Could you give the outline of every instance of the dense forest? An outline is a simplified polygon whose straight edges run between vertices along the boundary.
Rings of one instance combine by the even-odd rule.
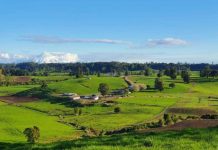
[[[84,63],[80,63],[58,64],[40,64],[29,62],[30,63],[9,64],[0,64],[1,69],[3,70],[5,75],[14,75],[18,76],[29,75],[37,75],[41,74],[41,75],[54,72],[65,73],[70,73],[75,74],[79,72],[83,72],[84,74],[88,74],[107,73],[120,72],[135,71],[144,70],[149,67],[150,68],[156,70],[164,70],[172,67],[177,69],[178,70],[182,70],[185,68],[187,68],[193,71],[199,71],[203,69],[210,64],[187,64],[175,63],[177,64],[169,63],[170,64],[164,63],[132,63],[110,62],[100,62]],[[211,64],[210,67],[212,69],[218,70],[218,65],[215,65]]]

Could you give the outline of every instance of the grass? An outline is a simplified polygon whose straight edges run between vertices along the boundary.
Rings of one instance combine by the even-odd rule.
[[[96,129],[99,130],[105,130],[103,131],[114,130],[119,129],[127,126],[141,122],[143,122],[148,119],[150,119],[155,115],[159,113],[163,110],[161,107],[154,107],[130,105],[118,104],[117,106],[121,107],[121,112],[117,114],[113,112],[114,108],[115,107],[109,108],[111,107],[104,108],[104,110],[102,110],[101,106],[93,106],[99,108],[92,109],[90,110],[95,110],[94,111],[90,113],[86,113],[91,111],[89,110],[83,110],[84,114],[80,116],[69,116],[65,118],[66,121],[76,123],[83,126]]]
[[[16,94],[16,93],[31,89],[32,88],[37,87],[37,85],[19,85],[15,86],[0,86],[0,96],[7,96]]]
[[[123,79],[119,77],[102,77],[90,76],[90,78],[82,78],[76,79],[76,78],[65,81],[54,83],[49,84],[49,87],[52,89],[56,90],[57,93],[62,93],[69,92],[81,94],[91,94],[98,93],[98,87],[100,83],[107,83],[112,91],[114,89],[119,89],[124,87],[127,86]]]
[[[77,116],[73,114],[73,104],[65,101],[51,101],[47,99],[19,104],[20,106],[8,105],[4,103],[0,103],[0,141],[0,145],[11,147],[18,146],[30,148],[28,144],[15,145],[25,141],[22,131],[27,127],[32,127],[34,124],[40,127],[42,134],[39,142],[49,142],[54,141],[55,143],[47,144],[41,144],[33,146],[33,148],[40,149],[127,149],[204,149],[217,149],[218,145],[216,141],[218,140],[218,128],[204,129],[188,129],[183,131],[177,132],[147,133],[132,133],[119,135],[107,136],[92,138],[83,138],[79,140],[60,142],[55,142],[58,140],[64,140],[76,137],[80,135],[80,131],[78,131],[74,128],[58,122],[60,118],[56,117],[61,115],[64,122],[78,124],[78,125],[105,131],[118,129],[135,124],[152,121],[158,117],[161,113],[169,108],[183,109],[185,112],[174,112],[174,114],[183,115],[198,115],[198,111],[214,111],[218,112],[218,100],[215,98],[208,98],[209,96],[218,97],[218,83],[217,79],[198,78],[198,72],[192,72],[191,84],[184,84],[179,76],[177,80],[172,80],[168,77],[164,76],[162,78],[164,82],[165,88],[164,92],[159,92],[152,89],[130,94],[129,96],[116,99],[110,99],[115,102],[112,106],[102,107],[102,100],[93,105],[81,107],[83,115]],[[83,95],[98,93],[98,85],[103,82],[109,84],[111,90],[118,89],[128,86],[121,77],[102,77],[90,76],[90,78],[83,78],[77,79],[71,77],[64,81],[49,83],[49,88],[53,89],[58,94],[68,92],[77,93]],[[28,85],[18,86],[0,87],[0,95],[9,95],[28,90],[36,86]],[[137,83],[142,83],[153,87],[155,76],[148,77],[135,75],[128,78]],[[62,79],[62,77],[54,76],[49,79],[49,77],[36,77],[44,80]],[[145,141],[151,141],[153,145],[152,148],[149,148],[144,145]],[[121,107],[121,113],[114,113],[114,107]],[[176,88],[169,88],[168,85],[173,82],[176,84]]]
[[[49,144],[40,144],[32,146],[32,145],[21,144],[13,143],[15,144],[6,143],[2,143],[2,148],[6,148],[11,149],[15,148],[22,149],[28,149],[32,148],[33,149],[44,150],[53,149],[57,150],[61,149],[76,150],[81,150],[85,149],[90,150],[108,150],[112,149],[127,150],[133,150],[131,149],[140,150],[148,149],[157,150],[167,150],[171,149],[176,150],[186,149],[193,150],[213,150],[218,149],[218,142],[217,144],[218,136],[218,128],[209,128],[207,129],[188,129],[181,131],[172,131],[157,133],[134,133],[115,135],[111,136],[107,136],[92,138],[85,138],[73,141],[57,142]],[[149,143],[151,143],[149,147]]]
[[[77,134],[75,129],[70,126],[63,124],[58,122],[58,118],[56,117],[49,116],[46,114],[32,110],[7,104],[0,102],[0,113],[1,111],[0,120],[0,141],[3,142],[22,142],[27,141],[22,133],[25,128],[34,126],[38,126],[40,129],[41,133],[40,142],[50,142],[59,139],[64,139],[71,138]]]

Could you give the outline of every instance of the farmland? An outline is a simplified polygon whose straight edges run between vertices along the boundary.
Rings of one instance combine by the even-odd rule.
[[[163,114],[167,113],[185,118],[189,116],[198,118],[205,114],[214,114],[218,113],[217,87],[218,81],[212,78],[206,79],[199,78],[198,72],[193,72],[191,78],[191,84],[185,84],[179,76],[175,81],[167,76],[163,76],[164,86],[164,91],[159,92],[154,89],[154,82],[157,76],[129,75],[128,78],[135,84],[140,84],[149,85],[150,89],[146,89],[123,96],[118,96],[103,98],[97,101],[89,102],[85,101],[73,102],[69,99],[61,98],[59,95],[63,93],[76,93],[82,95],[98,94],[98,85],[101,83],[107,83],[110,87],[110,91],[126,88],[128,86],[123,77],[116,77],[106,76],[98,77],[93,75],[88,77],[79,78],[71,77],[67,75],[57,76],[53,75],[48,77],[36,76],[30,78],[41,82],[48,81],[47,89],[51,89],[50,97],[31,98],[29,92],[40,90],[40,83],[31,83],[27,85],[18,85],[4,86],[0,87],[1,100],[0,105],[1,120],[0,129],[1,134],[0,141],[2,146],[12,148],[19,142],[21,149],[29,146],[25,144],[26,140],[22,132],[27,127],[38,126],[41,133],[39,143],[32,148],[42,149],[51,148],[57,149],[62,148],[91,149],[110,149],[114,148],[121,149],[131,149],[134,147],[138,149],[144,149],[146,141],[152,141],[152,149],[167,149],[171,147],[174,149],[184,148],[199,149],[209,148],[208,139],[213,145],[212,149],[218,147],[215,141],[217,140],[217,128],[199,129],[186,129],[179,131],[169,131],[170,127],[161,132],[150,133],[149,129],[145,128],[121,134],[109,135],[114,131],[118,131],[127,128],[137,127],[148,123],[155,122],[162,118]],[[81,108],[82,115],[75,115],[75,108]],[[168,86],[172,81],[176,85],[173,89]],[[121,110],[119,113],[113,113],[116,106]],[[99,137],[96,132],[110,134]],[[21,98],[17,93],[24,93]],[[193,144],[197,139],[199,144]],[[92,137],[81,138],[88,135]],[[154,132],[155,128],[150,131]],[[205,134],[210,131],[209,135]],[[200,137],[196,138],[200,133]],[[172,139],[176,139],[171,143]],[[165,138],[164,142],[161,140]],[[94,132],[88,132],[89,130]]]

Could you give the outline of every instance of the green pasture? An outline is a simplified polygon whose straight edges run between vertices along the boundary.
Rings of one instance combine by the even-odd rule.
[[[56,90],[57,93],[63,93],[68,92],[82,94],[91,94],[98,93],[98,87],[100,83],[106,83],[110,86],[110,90],[123,88],[127,86],[123,79],[120,77],[103,77],[89,76],[91,77],[84,78],[80,78],[78,79],[74,78],[69,80],[56,83],[53,83],[49,84],[49,88]]]
[[[22,132],[23,132],[25,128],[35,126],[39,127],[41,133],[40,142],[49,142],[58,140],[63,139],[69,139],[75,136],[78,134],[76,130],[70,126],[63,124],[58,122],[58,118],[56,117],[48,116],[47,114],[32,110],[17,106],[9,105],[5,103],[1,102],[0,103],[0,141],[3,142],[25,142],[26,140]]]
[[[194,150],[214,150],[218,149],[218,128],[209,128],[207,129],[188,129],[181,131],[172,131],[152,133],[136,133],[122,134],[110,136],[97,137],[93,138],[86,138],[70,141],[57,142],[48,144],[37,144],[33,146],[25,144],[13,143],[14,144],[6,143],[1,143],[0,148],[5,149],[11,149],[15,148],[20,149],[32,149],[30,148],[41,150],[59,149],[78,150],[109,150],[113,149],[120,150],[151,150],[149,149],[156,150],[179,150],[183,149]]]

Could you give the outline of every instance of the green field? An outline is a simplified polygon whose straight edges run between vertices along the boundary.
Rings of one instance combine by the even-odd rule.
[[[106,83],[110,85],[110,89],[112,90],[115,89],[119,89],[127,86],[127,85],[122,78],[118,77],[101,77],[91,76],[86,78],[76,79],[76,78],[61,82],[49,84],[49,87],[52,89],[56,90],[57,93],[72,92],[72,93],[83,94],[91,94],[98,93],[98,87],[100,83]]]
[[[182,148],[191,149],[216,149],[218,146],[215,141],[218,139],[217,134],[217,128],[207,129],[196,129],[177,132],[145,133],[132,133],[91,138],[84,138],[70,142],[86,133],[77,126],[92,128],[99,131],[111,131],[120,129],[131,126],[158,120],[162,116],[164,112],[185,117],[190,115],[199,117],[203,114],[210,113],[218,113],[218,100],[215,98],[218,97],[218,81],[215,79],[198,78],[198,72],[192,72],[191,84],[184,84],[179,76],[175,81],[166,76],[162,77],[164,84],[165,90],[161,92],[152,89],[154,85],[155,76],[148,77],[139,75],[129,76],[129,79],[136,83],[150,85],[151,89],[145,90],[138,92],[132,93],[126,97],[118,97],[107,100],[114,102],[109,106],[104,106],[104,99],[89,105],[80,106],[82,113],[81,115],[74,115],[75,103],[68,101],[45,98],[34,101],[19,103],[8,104],[3,102],[0,103],[0,141],[1,145],[12,147],[19,143],[24,143],[26,140],[22,132],[26,127],[39,126],[41,133],[39,144],[35,148],[43,149],[50,148],[59,149],[63,148],[72,149],[146,149],[144,145],[145,141],[152,141],[152,149],[178,149]],[[42,77],[38,76],[31,78],[36,78],[41,80],[48,81],[48,88],[54,90],[54,95],[68,92],[86,95],[98,93],[98,87],[99,83],[106,83],[110,86],[110,90],[121,89],[128,86],[122,77],[114,77],[104,76],[100,77],[92,76],[88,78],[76,78],[65,76],[54,76]],[[20,92],[24,92],[35,87],[41,86],[37,84],[35,85],[27,85],[5,86],[0,87],[0,96],[9,96]],[[121,113],[114,113],[114,107],[120,107]],[[177,84],[175,88],[169,88],[168,84],[173,83]],[[45,145],[40,143],[47,143],[51,141],[55,143]],[[29,145],[21,144],[21,149]],[[58,142],[59,140],[64,141],[66,142]],[[205,134],[210,131],[209,135]],[[6,143],[14,143],[10,145]]]
[[[77,132],[76,129],[75,129],[70,126],[62,124],[57,122],[59,118],[55,117],[49,116],[46,114],[32,110],[21,107],[10,105],[0,102],[0,109],[1,113],[0,120],[1,124],[0,125],[0,141],[3,142],[23,142],[25,141],[25,137],[23,135],[23,130],[27,127],[31,127],[34,125],[40,127],[41,132],[42,134],[41,135],[40,142],[47,142],[51,141],[64,138],[66,139],[71,137],[75,134],[76,136]]]

